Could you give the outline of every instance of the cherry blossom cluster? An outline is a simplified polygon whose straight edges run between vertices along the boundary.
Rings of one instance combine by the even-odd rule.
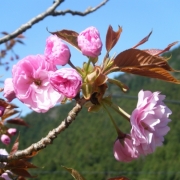
[[[14,65],[12,71],[12,78],[5,79],[4,92],[4,96],[9,102],[18,97],[18,99],[34,111],[44,113],[57,104],[67,98],[73,99],[82,89],[82,96],[91,103],[88,110],[96,110],[104,106],[104,102],[111,106],[112,102],[107,103],[109,98],[104,99],[105,92],[108,86],[107,81],[111,82],[126,90],[126,86],[122,83],[108,78],[107,74],[120,68],[114,64],[114,59],[109,57],[109,52],[116,43],[120,35],[121,29],[116,33],[109,28],[109,43],[106,44],[107,53],[101,66],[96,65],[96,58],[101,54],[102,46],[102,42],[98,30],[94,27],[90,27],[78,34],[77,39],[78,48],[83,54],[89,58],[89,62],[84,64],[84,70],[83,68],[78,71],[74,65],[70,62],[71,54],[69,48],[57,35],[52,35],[46,39],[46,43],[45,50],[43,55],[30,55],[24,58]],[[171,111],[164,103],[165,96],[160,94],[159,92],[141,91],[139,93],[137,107],[132,113],[129,119],[132,128],[130,134],[119,133],[114,145],[114,156],[119,161],[129,162],[140,157],[154,152],[157,146],[161,146],[165,136],[169,130],[168,124]],[[67,64],[71,65],[72,68],[65,68],[57,69],[57,65],[63,66]],[[0,137],[4,143],[9,141],[4,139],[5,134]],[[120,65],[119,60],[116,59]]]

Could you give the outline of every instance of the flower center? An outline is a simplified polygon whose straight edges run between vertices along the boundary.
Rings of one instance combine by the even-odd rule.
[[[37,79],[35,79],[34,82],[37,86],[40,86],[41,84],[41,80]]]

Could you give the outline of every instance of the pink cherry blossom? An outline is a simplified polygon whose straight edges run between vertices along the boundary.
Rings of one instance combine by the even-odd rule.
[[[1,136],[1,140],[3,144],[8,145],[9,144],[11,140],[9,136],[5,134],[2,134]]]
[[[13,179],[9,177],[7,172],[4,172],[0,177],[4,178],[4,180],[11,180]]]
[[[133,111],[130,120],[132,127],[131,131],[131,135],[133,140],[133,144],[135,145],[138,150],[140,154],[146,155],[154,152],[157,146],[161,146],[163,141],[164,141],[164,137],[170,129],[167,125],[170,120],[168,116],[172,113],[170,109],[164,104],[163,100],[165,99],[165,95],[160,95],[160,92],[155,92],[153,93],[149,91],[145,91],[141,90],[138,95],[138,101],[136,109]]]
[[[54,89],[60,93],[61,93],[68,98],[72,98],[75,97],[80,90],[82,83],[82,79],[80,75],[79,75],[75,69],[71,68],[63,68],[49,74],[49,77],[51,85],[55,88]]]
[[[15,128],[9,128],[7,131],[9,135],[13,136],[16,135],[17,131],[17,129]]]
[[[139,156],[138,152],[135,147],[134,148],[133,142],[130,135],[128,133],[124,139],[117,139],[114,144],[114,156],[116,160],[124,162],[129,162],[133,160],[138,158]]]
[[[63,95],[54,90],[54,89],[51,85],[48,78],[48,75],[50,71],[55,71],[56,67],[52,64],[48,63],[45,59],[45,56],[41,55],[30,55],[21,60],[15,65],[14,65],[12,70],[13,80],[13,84],[16,95],[16,97],[26,105],[33,110],[37,112],[43,112],[43,113],[47,111],[59,102],[64,98]]]
[[[81,50],[83,55],[89,56],[92,57],[96,57],[101,54],[102,44],[102,43],[99,32],[98,31],[96,28],[91,26],[80,33],[77,38],[78,45]]]
[[[15,98],[16,98],[16,96],[14,91],[14,87],[12,82],[12,78],[7,78],[4,83],[4,92],[3,96],[10,102]]]
[[[67,64],[70,59],[70,51],[68,47],[61,39],[56,36],[58,35],[52,35],[48,37],[46,41],[45,51],[44,53],[46,57],[46,60],[49,62],[54,64],[55,65],[63,65]]]

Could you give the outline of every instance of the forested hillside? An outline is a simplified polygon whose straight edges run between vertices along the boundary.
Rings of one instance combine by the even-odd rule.
[[[173,113],[170,118],[172,120],[169,124],[171,129],[165,139],[164,146],[157,148],[155,153],[139,159],[130,163],[123,163],[115,161],[113,154],[113,144],[116,138],[116,133],[108,116],[103,110],[97,113],[87,113],[87,109],[83,108],[82,112],[78,116],[71,126],[56,139],[53,144],[49,146],[32,159],[32,162],[40,168],[32,171],[32,175],[40,175],[35,179],[42,180],[71,180],[73,179],[61,166],[71,167],[77,170],[88,180],[105,180],[109,178],[122,175],[128,177],[132,180],[180,180],[180,96],[180,85],[173,84],[154,79],[147,78],[129,74],[123,74],[115,78],[119,79],[129,87],[129,91],[125,94],[120,92],[118,88],[112,85],[109,86],[109,94],[116,94],[113,98],[114,102],[120,106],[130,114],[136,106],[138,92],[142,89],[144,90],[159,91],[166,95],[166,103]],[[20,149],[24,148],[40,139],[46,135],[48,131],[55,127],[64,119],[74,103],[74,102],[55,107],[45,114],[32,113],[26,116],[25,120],[30,124],[30,128],[20,128]],[[180,69],[180,47],[164,55],[168,57],[172,56],[170,63],[174,69]],[[114,118],[123,132],[129,132],[130,126],[128,122],[115,112],[111,111]]]

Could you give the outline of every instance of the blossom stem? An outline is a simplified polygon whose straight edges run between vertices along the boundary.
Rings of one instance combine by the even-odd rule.
[[[68,64],[77,71],[79,70],[74,66],[70,60],[69,60]]]
[[[91,61],[89,57],[86,69],[86,75],[87,75],[90,63]]]
[[[111,105],[107,104],[118,113],[128,120],[130,123],[130,115],[125,111],[117,105],[113,103]]]
[[[119,138],[124,138],[125,135],[118,127],[112,116],[104,104],[102,102],[102,105],[105,110],[108,114],[110,118],[112,123],[113,123],[114,128],[115,128]]]

